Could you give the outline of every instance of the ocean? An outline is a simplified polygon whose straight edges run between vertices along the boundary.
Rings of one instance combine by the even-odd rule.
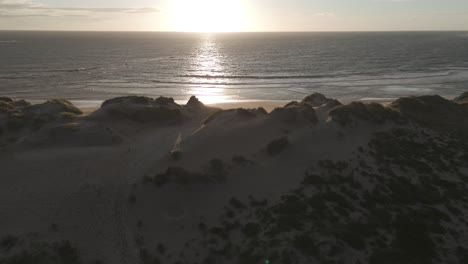
[[[207,103],[258,100],[298,100],[313,92],[320,92],[330,97],[347,100],[390,99],[406,96],[430,94],[438,94],[449,97],[468,91],[468,32],[380,32],[358,33],[228,33],[206,34],[197,33],[89,32],[50,32],[0,31],[0,95],[21,99],[42,100],[53,98],[63,98],[80,102],[96,102],[118,96],[132,95],[172,97],[181,103],[194,94]]]

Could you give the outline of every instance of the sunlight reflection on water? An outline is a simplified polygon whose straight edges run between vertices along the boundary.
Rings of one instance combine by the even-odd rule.
[[[206,83],[204,84],[195,86],[187,91],[188,94],[197,96],[204,104],[211,104],[223,102],[233,101],[233,97],[226,94],[226,89],[220,84],[215,84],[218,80],[214,77],[223,75],[225,70],[223,66],[224,60],[225,59],[220,52],[217,44],[212,35],[206,35],[201,41],[191,64],[191,71],[193,75],[191,82],[196,83]],[[214,84],[212,85],[206,85],[207,81]]]

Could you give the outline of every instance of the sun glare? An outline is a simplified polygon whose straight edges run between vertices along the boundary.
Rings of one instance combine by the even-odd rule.
[[[243,31],[247,30],[247,20],[245,12],[244,0],[171,0],[170,9],[170,18],[173,30],[177,31],[192,32],[230,32]]]

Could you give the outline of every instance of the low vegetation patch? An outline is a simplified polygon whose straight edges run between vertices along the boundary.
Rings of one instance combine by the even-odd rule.
[[[195,172],[187,170],[182,167],[168,167],[166,171],[163,173],[158,174],[153,177],[144,176],[143,182],[147,184],[151,183],[159,187],[161,187],[167,184],[172,183],[183,185],[187,185],[195,183],[219,183],[225,181],[226,177],[228,173],[227,167],[223,161],[219,159],[212,159],[209,163],[207,167],[201,172]]]
[[[189,260],[201,263],[219,263],[231,261],[235,263],[262,263],[267,259],[272,263],[343,263],[353,258],[353,263],[465,263],[468,256],[465,244],[467,231],[464,216],[468,213],[467,176],[460,172],[468,170],[468,160],[463,159],[468,153],[467,144],[458,138],[425,130],[392,129],[388,131],[374,134],[368,145],[357,148],[353,157],[348,160],[320,160],[311,165],[300,185],[272,201],[251,197],[247,199],[233,198],[227,201],[224,212],[215,226],[204,223],[199,225],[200,240],[190,245],[200,245],[199,258]],[[182,263],[188,259],[181,258]]]
[[[80,264],[82,263],[80,255],[78,251],[69,241],[65,241],[50,243],[42,241],[27,241],[11,236],[7,236],[0,241],[0,263],[5,264],[48,264],[52,263],[61,264]]]
[[[271,156],[277,155],[284,151],[286,148],[290,146],[290,143],[288,138],[286,137],[281,137],[283,138],[276,139],[270,142],[267,146],[267,153]]]
[[[352,126],[356,125],[356,122],[359,121],[367,122],[375,124],[383,124],[386,122],[392,122],[400,124],[406,122],[404,118],[396,111],[392,109],[384,107],[380,104],[376,103],[365,104],[360,102],[352,102],[351,104],[339,106],[331,110],[329,114],[332,120],[338,123],[343,126]]]

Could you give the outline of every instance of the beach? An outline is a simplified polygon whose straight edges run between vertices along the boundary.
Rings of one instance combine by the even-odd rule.
[[[225,110],[241,108],[252,109],[262,107],[268,112],[270,112],[276,108],[282,107],[292,101],[284,100],[245,100],[243,101],[236,101],[213,103],[207,104],[207,105]],[[78,107],[82,112],[86,114],[90,114],[95,111],[99,109],[100,105],[105,101],[99,101],[71,101],[74,105]],[[359,101],[369,103],[373,102],[378,103],[385,105],[389,104],[396,99],[392,99],[365,98]],[[342,100],[345,104],[353,101],[350,100]],[[35,102],[37,103],[41,102],[36,100]],[[184,102],[178,102],[182,104]]]

